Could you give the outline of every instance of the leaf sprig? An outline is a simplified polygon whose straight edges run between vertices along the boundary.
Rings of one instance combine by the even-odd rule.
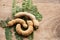
[[[8,29],[7,24],[10,20],[8,17],[6,20],[0,20],[0,26],[3,28],[5,28],[5,34],[6,40],[12,40],[12,35],[11,28],[9,28]]]

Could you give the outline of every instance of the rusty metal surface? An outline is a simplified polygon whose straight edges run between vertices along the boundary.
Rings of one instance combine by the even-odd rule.
[[[43,18],[41,22],[40,20],[40,25],[38,30],[36,32],[35,30],[34,36],[34,40],[60,40],[60,31],[59,33],[60,29],[60,4],[59,3],[55,1],[51,3],[49,0],[46,4],[46,2],[36,2],[36,0],[35,1],[33,0],[34,5],[36,5],[38,9],[38,11],[42,14]],[[11,12],[12,8],[12,0],[0,0],[0,18],[6,19],[7,17],[11,17],[11,16],[12,10]],[[6,40],[5,37],[4,31],[5,33],[4,29],[0,27],[0,40]],[[17,0],[17,1],[19,5],[22,1],[21,0],[19,1]],[[28,40],[29,39],[24,38],[24,40]],[[14,37],[13,40],[15,40]],[[38,0],[38,1],[39,1],[40,0]]]

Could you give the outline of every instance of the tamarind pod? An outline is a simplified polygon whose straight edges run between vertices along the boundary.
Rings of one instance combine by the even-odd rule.
[[[33,31],[33,22],[31,21],[27,21],[28,25],[28,29],[24,31],[24,30],[21,29],[21,25],[19,24],[17,24],[16,29],[17,33],[23,35],[23,36],[27,36],[31,34]]]
[[[15,14],[15,18],[16,16],[17,18],[22,16],[26,16],[33,20],[34,19],[36,19],[34,15],[30,13],[26,12],[17,12],[19,13]]]
[[[26,12],[20,12],[16,14],[15,15],[16,18],[23,16],[26,16],[30,18],[33,22],[35,27],[38,27],[39,26],[39,22],[38,21],[33,14]]]
[[[27,28],[27,26],[26,22],[22,19],[16,18],[18,19],[16,19],[9,21],[7,25],[10,26],[12,26],[17,23],[22,24],[24,28]]]

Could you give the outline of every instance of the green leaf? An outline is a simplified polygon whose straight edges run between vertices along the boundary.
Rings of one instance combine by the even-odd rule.
[[[12,5],[12,18],[14,18],[14,16],[16,13],[16,0],[13,0]]]
[[[33,38],[34,34],[34,31],[33,33],[31,33],[28,37],[29,40],[33,40],[34,36]]]
[[[4,21],[7,23],[11,20],[9,17]]]
[[[6,26],[6,22],[4,20],[0,20],[0,27],[5,28]]]
[[[8,20],[9,21],[11,20],[8,18],[5,20],[0,19],[0,26],[4,28],[6,28]]]
[[[22,7],[23,11],[29,11],[27,10],[31,9],[32,4],[32,0],[23,0]]]
[[[7,18],[6,20],[0,20],[0,23],[1,27],[5,28],[5,32],[6,40],[12,40],[12,35],[11,28],[9,28],[6,26],[8,21],[11,19]]]
[[[13,0],[12,3],[12,4],[13,9],[16,5],[16,0]]]
[[[16,39],[19,40],[23,40],[23,37],[22,36],[17,34],[18,33],[15,33]]]
[[[32,6],[30,10],[28,11],[35,16],[37,20],[40,20],[38,21],[42,20],[42,16],[38,11],[36,7],[37,6]]]
[[[16,6],[16,13],[21,12],[22,12],[22,8],[21,8],[18,6]]]
[[[7,27],[6,26],[5,31],[6,40],[12,40],[12,35],[11,28]],[[8,17],[5,21],[6,25],[10,20]]]
[[[11,28],[6,27],[5,30],[5,32],[6,40],[12,40],[12,35]]]
[[[40,20],[38,21],[42,20],[42,15],[38,12],[37,7],[32,4],[32,0],[23,0],[22,7],[23,10],[27,12],[29,12],[35,16],[37,20]]]

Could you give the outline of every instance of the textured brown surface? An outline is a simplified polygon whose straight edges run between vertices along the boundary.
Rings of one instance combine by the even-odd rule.
[[[60,31],[59,33],[60,29],[60,7],[59,0],[56,1],[56,0],[52,2],[51,2],[48,0],[43,1],[41,0],[42,1],[38,0],[39,1],[35,0],[36,1],[33,0],[34,5],[36,5],[38,9],[38,11],[42,14],[43,18],[41,22],[40,21],[40,26],[38,30],[36,32],[35,30],[34,36],[34,40],[60,40]],[[12,2],[12,0],[0,0],[0,18],[3,18],[4,19],[11,16]],[[3,28],[0,28],[0,40],[5,40],[5,36]],[[20,2],[20,5],[22,1],[21,0],[19,1],[17,0],[19,5]],[[27,40],[25,37],[24,40]],[[15,40],[15,38],[12,39]],[[47,2],[47,3],[46,4],[46,2]],[[14,34],[13,33],[13,35],[14,35]]]

